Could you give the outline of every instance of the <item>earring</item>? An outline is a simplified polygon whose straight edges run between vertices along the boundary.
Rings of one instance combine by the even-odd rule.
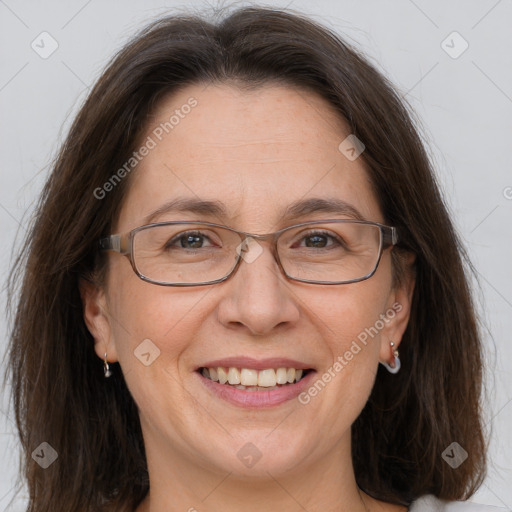
[[[394,358],[394,365],[392,366],[390,365],[386,362],[381,362],[382,365],[386,367],[386,368],[390,373],[395,374],[399,371],[401,367],[401,363],[399,358],[399,354],[398,350],[394,347],[394,342],[390,342],[390,344]]]
[[[104,375],[106,379],[112,375],[111,369],[110,371],[109,365],[107,361],[107,353],[105,353],[104,364]]]

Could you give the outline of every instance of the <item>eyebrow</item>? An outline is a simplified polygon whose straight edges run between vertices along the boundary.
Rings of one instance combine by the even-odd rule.
[[[291,204],[285,209],[281,218],[281,222],[305,217],[312,214],[319,213],[334,214],[347,216],[357,220],[366,220],[357,208],[343,200],[336,198],[323,198],[314,197],[300,200]],[[195,198],[178,197],[164,204],[144,218],[144,224],[151,224],[164,214],[173,213],[185,212],[221,218],[224,220],[229,216],[225,206],[221,201],[215,200],[202,200]]]

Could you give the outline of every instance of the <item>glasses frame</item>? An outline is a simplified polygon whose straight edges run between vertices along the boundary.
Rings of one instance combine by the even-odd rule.
[[[159,286],[200,286],[220,283],[230,278],[238,269],[243,258],[241,250],[238,254],[237,261],[230,272],[225,276],[217,280],[197,283],[169,283],[152,280],[140,272],[137,268],[133,254],[133,241],[136,233],[156,226],[178,224],[198,224],[226,229],[239,235],[242,243],[251,238],[261,241],[270,239],[272,253],[281,271],[288,279],[313,284],[325,285],[348,284],[369,279],[376,272],[382,256],[383,250],[395,246],[398,242],[398,234],[396,228],[372,221],[345,219],[328,219],[324,220],[314,220],[288,226],[272,233],[262,234],[254,234],[237,230],[225,225],[202,221],[170,221],[147,224],[136,228],[128,232],[109,235],[100,239],[99,244],[101,251],[113,251],[127,257],[136,275],[142,280]],[[375,266],[372,271],[360,278],[346,281],[320,281],[303,279],[290,276],[285,271],[279,257],[277,246],[277,240],[282,233],[298,227],[327,223],[353,223],[377,226],[380,230],[380,236],[379,251]]]

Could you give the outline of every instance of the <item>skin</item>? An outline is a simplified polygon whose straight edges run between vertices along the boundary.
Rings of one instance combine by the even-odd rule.
[[[94,338],[97,355],[120,363],[129,388],[139,409],[150,475],[150,493],[136,512],[154,512],[195,510],[216,512],[273,510],[292,511],[398,511],[406,508],[375,500],[357,488],[351,460],[350,427],[363,408],[372,389],[379,361],[392,362],[390,340],[398,347],[409,318],[413,281],[410,276],[399,289],[392,284],[390,249],[384,251],[376,273],[365,281],[344,285],[315,285],[288,280],[281,273],[266,244],[263,252],[253,263],[242,262],[236,274],[226,281],[215,285],[184,288],[159,286],[142,281],[134,273],[127,258],[111,252],[107,282],[99,288],[83,283],[84,318]],[[148,126],[147,135],[192,96],[199,104],[143,159],[134,172],[114,233],[124,233],[143,224],[144,217],[174,197],[183,196],[224,201],[229,213],[226,219],[188,213],[165,214],[157,220],[200,220],[216,222],[259,235],[283,228],[279,215],[290,202],[307,197],[338,197],[354,205],[366,219],[385,223],[362,160],[349,161],[337,148],[350,131],[326,101],[312,93],[269,84],[252,92],[242,92],[233,85],[193,85],[159,103]],[[308,405],[302,405],[296,399],[266,410],[248,410],[233,406],[211,394],[192,371],[202,362],[229,356],[288,357],[309,363],[321,376],[358,336],[397,301],[403,308]],[[147,337],[160,349],[160,356],[147,367],[134,356],[134,349]],[[263,454],[251,469],[241,464],[236,452],[249,441]],[[345,217],[321,212],[289,223]]]

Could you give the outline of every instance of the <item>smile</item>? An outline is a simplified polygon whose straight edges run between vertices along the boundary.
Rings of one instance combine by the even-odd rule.
[[[247,368],[225,367],[204,367],[200,369],[202,376],[220,384],[235,387],[238,389],[252,391],[269,391],[277,388],[281,386],[286,386],[298,382],[307,375],[308,370],[282,367],[275,369],[267,369],[259,370]]]
[[[233,357],[204,363],[193,372],[199,379],[200,383],[206,391],[210,398],[218,399],[240,408],[261,409],[274,407],[294,399],[309,386],[314,379],[317,372],[314,368],[295,360],[279,358],[260,360],[244,357]]]

